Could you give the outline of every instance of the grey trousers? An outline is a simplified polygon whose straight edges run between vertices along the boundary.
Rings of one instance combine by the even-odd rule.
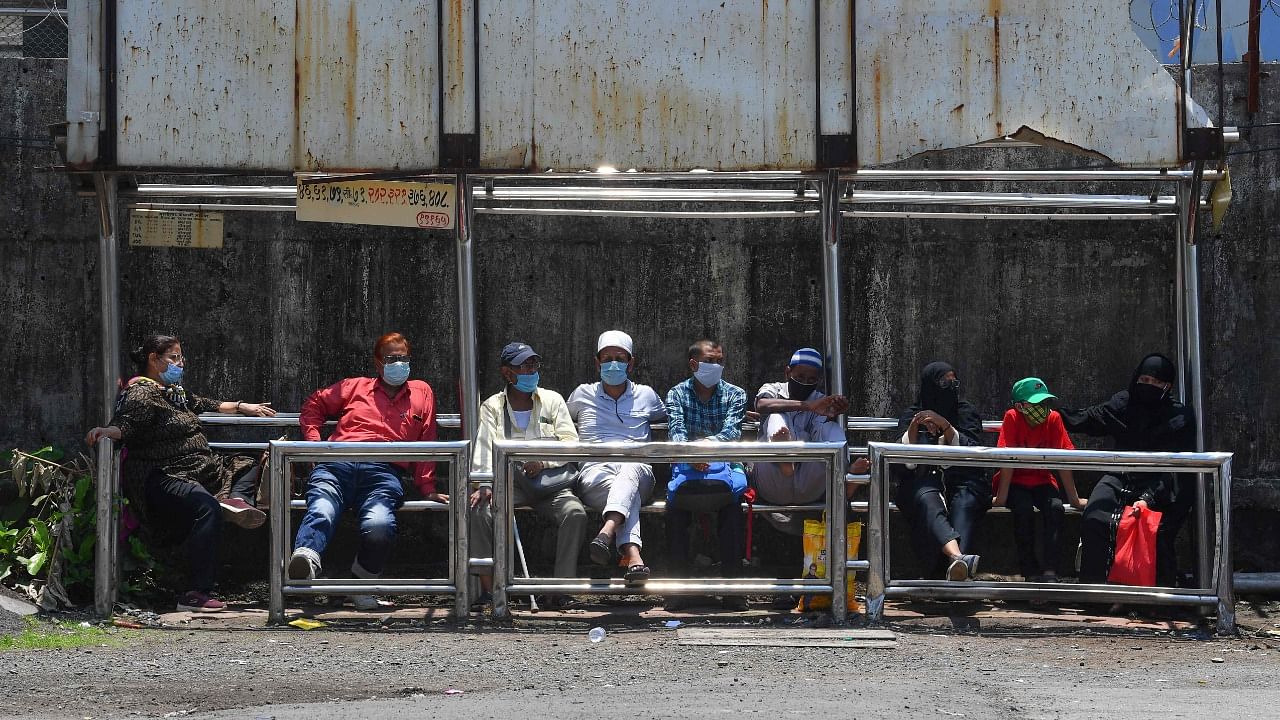
[[[517,486],[513,491],[513,506],[531,505],[538,514],[552,523],[557,531],[554,578],[579,578],[577,561],[585,540],[587,518],[584,506],[571,490],[565,489],[548,499],[535,503],[528,503]],[[487,502],[470,510],[469,536],[470,554],[474,557],[482,558],[493,557],[494,520],[491,503]],[[491,575],[492,568],[477,568],[475,574]]]

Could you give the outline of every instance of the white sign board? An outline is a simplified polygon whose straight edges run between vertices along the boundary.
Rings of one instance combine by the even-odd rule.
[[[362,180],[335,182],[317,182],[299,178],[298,182],[296,220],[307,221],[440,229],[453,229],[455,220],[455,186],[451,184],[395,181]]]
[[[129,240],[131,246],[174,247],[218,249],[223,248],[224,230],[223,213],[211,211],[186,211],[135,209],[131,212]]]

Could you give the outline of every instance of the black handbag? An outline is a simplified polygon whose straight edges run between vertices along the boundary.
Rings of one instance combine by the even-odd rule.
[[[545,469],[531,476],[525,474],[519,466],[514,469],[513,483],[528,502],[534,503],[549,499],[566,489],[571,489],[576,486],[579,476],[579,469],[576,463],[570,463]],[[509,439],[513,434],[513,428],[504,398],[503,410],[504,436]],[[536,422],[532,415],[529,422]]]

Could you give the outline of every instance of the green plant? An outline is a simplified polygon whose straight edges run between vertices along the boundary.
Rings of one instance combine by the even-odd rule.
[[[0,651],[15,650],[38,650],[61,649],[103,645],[117,645],[121,640],[102,627],[90,625],[86,626],[67,621],[56,623],[44,623],[33,618],[27,618],[22,632],[12,635],[0,635]]]
[[[0,514],[6,520],[0,521],[0,581],[25,591],[46,609],[89,602],[93,595],[96,537],[96,499],[93,469],[88,457],[81,456],[65,464],[62,453],[50,446],[31,453],[15,450],[4,455],[8,470],[0,470],[0,478],[16,485],[17,499]],[[129,537],[129,552],[124,554],[122,591],[126,598],[150,590],[155,563],[145,546],[134,537]]]

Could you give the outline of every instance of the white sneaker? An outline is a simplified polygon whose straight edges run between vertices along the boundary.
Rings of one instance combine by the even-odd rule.
[[[372,611],[377,610],[385,606],[382,601],[379,601],[374,595],[352,595],[348,597],[357,611]]]
[[[348,596],[357,611],[371,611],[393,607],[392,603],[378,600],[374,595],[361,594]],[[352,562],[351,571],[356,578],[365,579],[376,579],[380,577],[380,573],[372,573],[365,569],[357,559]]]
[[[320,556],[314,550],[304,547],[299,547],[292,552],[287,569],[287,575],[289,580],[311,580],[316,578],[321,569],[321,563]]]

